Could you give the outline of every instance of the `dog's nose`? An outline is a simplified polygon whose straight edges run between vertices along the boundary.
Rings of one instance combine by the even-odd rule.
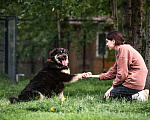
[[[65,58],[66,58],[66,55],[62,56]]]
[[[63,55],[63,58],[66,59],[66,55]]]

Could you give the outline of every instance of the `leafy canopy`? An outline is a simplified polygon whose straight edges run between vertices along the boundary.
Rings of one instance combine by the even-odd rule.
[[[4,0],[0,6],[1,8],[0,13],[4,15],[16,15],[18,19],[17,24],[18,30],[17,39],[17,43],[18,47],[17,48],[18,58],[21,58],[20,57],[24,60],[31,57],[36,53],[40,53],[39,58],[40,58],[46,55],[49,50],[56,46],[56,45],[58,38],[57,21],[58,15],[59,15],[61,26],[61,39],[60,46],[67,42],[68,43],[73,43],[78,39],[80,47],[83,43],[83,35],[86,34],[86,43],[88,43],[94,39],[95,35],[95,31],[97,31],[103,28],[103,26],[99,25],[98,26],[94,24],[90,18],[94,16],[95,17],[101,15],[109,15],[111,10],[110,8],[111,8],[109,4],[109,0],[54,0],[13,0],[15,1],[9,0]],[[68,23],[68,18],[72,16],[75,20],[79,17],[83,19],[82,25],[79,27],[74,27],[69,24]],[[74,31],[81,31],[78,35],[74,33],[76,32]],[[89,20],[86,20],[88,16]]]

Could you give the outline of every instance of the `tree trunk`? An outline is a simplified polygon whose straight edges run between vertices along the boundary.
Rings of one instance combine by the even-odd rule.
[[[146,46],[145,61],[149,72],[147,76],[146,84],[145,88],[146,88],[150,89],[150,0],[146,0],[146,6],[147,4],[146,9]]]
[[[133,46],[132,36],[131,25],[131,21],[132,23],[131,19],[132,17],[131,4],[131,0],[122,0],[122,14],[123,12],[122,19],[122,24],[123,32],[122,30],[123,37],[125,41]]]
[[[141,54],[142,48],[142,11],[143,3],[142,1],[144,0],[131,0],[132,12],[132,37],[134,44],[135,49],[139,51]]]
[[[60,42],[61,36],[61,32],[60,19],[60,15],[61,14],[57,13],[57,23],[58,35],[58,42],[57,40],[58,44],[57,42],[58,46],[59,48],[60,46]]]
[[[114,26],[114,30],[117,30],[118,32],[118,21],[117,8],[117,0],[110,0],[112,8],[112,15]],[[115,50],[115,56],[117,56],[117,52]]]
[[[111,0],[112,11],[112,15],[114,24],[114,30],[118,30],[118,22],[117,9],[117,0]]]

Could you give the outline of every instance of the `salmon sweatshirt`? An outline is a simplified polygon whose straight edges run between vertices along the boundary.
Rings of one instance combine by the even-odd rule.
[[[117,58],[116,56],[116,61],[114,65],[111,69],[111,70],[106,73],[100,74],[99,77],[100,80],[105,80],[114,79],[113,84],[112,86],[115,87],[121,84],[126,87],[132,89],[140,90],[144,89],[145,84],[148,71],[144,61],[142,57],[138,51],[137,51],[131,46],[127,44],[123,44],[125,45],[121,45],[118,51]]]

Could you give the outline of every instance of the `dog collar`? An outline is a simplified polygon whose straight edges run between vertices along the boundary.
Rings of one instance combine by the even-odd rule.
[[[54,62],[50,59],[47,59],[48,62]]]

